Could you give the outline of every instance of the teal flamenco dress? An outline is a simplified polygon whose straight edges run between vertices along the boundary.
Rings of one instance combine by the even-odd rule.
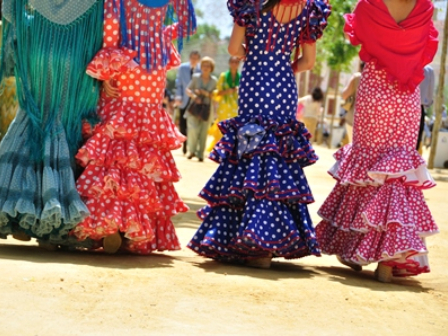
[[[99,93],[99,83],[85,73],[85,69],[102,44],[102,28],[103,0],[63,0],[56,4],[50,0],[4,0],[2,10],[4,31],[0,73],[2,80],[14,73],[16,77],[19,108],[17,115],[0,145],[0,237],[5,238],[11,234],[17,237],[29,236],[57,244],[69,243],[68,232],[88,216],[88,210],[80,198],[75,186],[76,168],[74,156],[82,142],[82,120],[94,121]]]

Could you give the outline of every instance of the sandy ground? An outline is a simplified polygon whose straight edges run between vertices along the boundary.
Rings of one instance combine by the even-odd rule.
[[[111,256],[95,253],[50,252],[41,250],[33,243],[22,243],[10,240],[0,242],[0,336],[83,335],[342,335],[448,335],[448,263],[445,257],[448,253],[448,173],[433,171],[439,186],[424,193],[442,233],[428,239],[432,272],[415,278],[400,279],[391,284],[382,284],[373,279],[374,264],[358,274],[339,264],[334,257],[310,257],[295,261],[275,260],[270,271],[221,264],[198,257],[187,249],[174,253],[156,254],[146,257],[122,255]],[[178,191],[191,208],[190,212],[175,219],[177,232],[184,247],[200,224],[194,212],[204,204],[196,195],[217,166],[211,161],[200,163],[186,160],[179,151],[174,154],[184,178],[178,185]],[[317,147],[321,159],[316,165],[305,169],[317,201],[310,207],[314,221],[318,223],[317,210],[335,183],[325,172],[333,162],[330,150]]]

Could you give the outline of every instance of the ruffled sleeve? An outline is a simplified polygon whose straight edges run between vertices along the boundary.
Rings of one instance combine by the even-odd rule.
[[[246,27],[246,36],[254,36],[257,25],[258,10],[256,9],[260,6],[262,6],[261,1],[257,0],[228,0],[227,3],[228,9],[235,23],[242,27]]]
[[[302,43],[313,43],[322,37],[324,29],[327,27],[328,22],[327,20],[331,13],[331,7],[327,0],[311,0],[308,2],[307,17],[307,24],[304,30],[303,29]]]
[[[137,52],[124,48],[120,49],[112,48],[103,48],[94,58],[89,64],[87,68],[87,74],[94,78],[101,80],[108,80],[116,77],[121,74],[137,68],[138,64],[133,59]]]
[[[180,66],[181,62],[181,56],[172,41],[178,39],[178,29],[179,23],[175,23],[164,28],[163,32],[165,36],[166,45],[168,56],[166,67],[166,71]]]

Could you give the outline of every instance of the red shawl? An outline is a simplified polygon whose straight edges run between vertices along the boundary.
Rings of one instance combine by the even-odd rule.
[[[359,0],[357,6],[352,14],[345,15],[346,22],[344,30],[348,35],[352,44],[357,45],[361,44],[360,57],[364,62],[374,62],[377,69],[384,69],[387,73],[388,80],[398,84],[398,88],[403,91],[408,90],[413,92],[424,77],[423,67],[431,62],[437,51],[438,42],[437,38],[438,34],[432,22],[433,6],[431,0],[417,0],[415,7],[405,20],[397,24],[390,14],[383,0]]]

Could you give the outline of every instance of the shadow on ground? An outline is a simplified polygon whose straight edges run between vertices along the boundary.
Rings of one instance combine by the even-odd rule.
[[[252,277],[267,280],[272,280],[274,281],[282,279],[309,279],[319,274],[308,267],[302,266],[288,262],[282,261],[273,261],[270,269],[261,269],[253,268],[243,265],[217,262],[213,260],[203,259],[202,263],[193,261],[191,263],[195,266],[200,268],[207,272],[219,274],[226,276],[241,276]]]
[[[81,265],[85,265],[97,267],[124,269],[140,268],[144,269],[173,267],[173,263],[176,259],[175,257],[163,254],[154,253],[149,256],[142,256],[127,254],[122,254],[118,253],[113,255],[109,255],[102,252],[78,251],[47,251],[37,246],[27,245],[16,245],[0,244],[0,259],[27,261],[35,263],[55,263]]]
[[[174,226],[177,228],[181,228],[198,229],[202,221],[197,217],[196,212],[204,206],[207,205],[205,201],[198,197],[190,198],[192,197],[182,197],[183,201],[187,204],[190,209],[188,212],[176,215],[173,219]]]
[[[341,283],[341,284],[354,287],[367,288],[373,291],[386,292],[405,292],[426,293],[432,291],[433,288],[422,285],[419,281],[412,277],[404,278],[394,278],[391,283],[382,283],[377,281],[374,276],[374,272],[368,270],[364,270],[360,272],[356,272],[346,267],[324,266],[318,266],[313,269],[325,273],[328,280]]]

